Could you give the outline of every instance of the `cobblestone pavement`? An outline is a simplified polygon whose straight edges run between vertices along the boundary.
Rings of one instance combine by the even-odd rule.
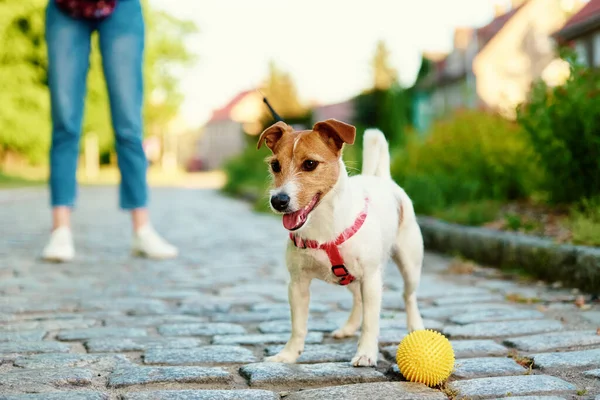
[[[46,192],[40,189],[0,193],[0,399],[124,399],[128,400],[237,399],[421,399],[470,398],[571,399],[600,399],[600,307],[585,310],[574,305],[574,292],[537,285],[523,285],[497,277],[492,271],[480,270],[468,275],[448,272],[449,259],[428,253],[419,294],[425,325],[450,337],[457,357],[455,371],[443,391],[403,382],[393,361],[395,349],[405,333],[400,274],[390,265],[386,271],[381,334],[381,360],[377,368],[353,368],[349,364],[358,339],[334,340],[329,334],[346,318],[351,302],[346,289],[314,282],[307,348],[298,365],[262,364],[263,355],[275,354],[287,339],[290,327],[283,250],[287,238],[279,220],[269,215],[255,215],[246,204],[222,196],[212,190],[154,189],[152,209],[157,229],[182,249],[178,260],[159,262],[134,259],[128,254],[131,235],[126,214],[116,211],[117,201],[114,188],[84,188],[75,217],[77,261],[64,266],[39,262],[38,258],[48,232],[49,221]]]

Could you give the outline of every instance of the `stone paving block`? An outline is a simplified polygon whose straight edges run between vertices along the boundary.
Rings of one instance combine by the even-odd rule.
[[[600,344],[600,335],[595,331],[567,331],[565,332],[558,332],[543,334],[510,338],[503,341],[506,345],[525,351],[534,351],[538,352],[562,348],[581,346],[587,346]]]
[[[108,386],[114,388],[155,383],[167,383],[171,382],[184,383],[224,383],[232,380],[232,375],[225,370],[219,367],[131,367],[129,368],[120,368],[112,372],[109,378]]]
[[[563,397],[553,396],[513,396],[509,397],[504,397],[496,399],[497,400],[567,400],[567,399]]]
[[[50,389],[73,387],[80,387],[90,385],[94,375],[90,370],[78,368],[54,368],[52,369],[19,370],[0,373],[0,392],[7,390],[17,390],[25,387],[28,391],[33,392],[42,391]]]
[[[225,323],[198,323],[196,324],[176,324],[162,325],[158,327],[158,332],[164,336],[208,336],[234,334],[246,334],[246,329],[242,326],[237,324]]]
[[[229,312],[232,306],[246,306],[265,302],[265,297],[257,294],[244,294],[246,295],[236,297],[216,296],[204,295],[200,298],[183,300],[179,308],[179,311],[185,314],[194,315],[209,315],[216,312],[221,313]]]
[[[20,342],[15,341],[15,342],[0,343],[0,354],[18,354],[41,353],[59,353],[68,352],[70,348],[69,344],[48,341],[30,342]]]
[[[386,318],[386,313],[384,312],[380,321],[380,329],[383,330],[401,329],[406,330],[407,326],[406,313],[398,314],[393,318]],[[424,318],[423,322],[426,329],[441,330],[443,327],[443,323],[435,320]]]
[[[110,299],[83,300],[81,303],[81,310],[117,310],[128,314],[135,315],[167,314],[171,311],[169,306],[165,302],[156,299],[138,298],[114,298]]]
[[[97,354],[73,353],[67,354],[60,353],[56,354],[39,354],[19,357],[14,360],[14,366],[29,369],[43,369],[67,367],[86,368],[98,369],[105,371],[112,371],[118,365],[126,365],[131,363],[124,355],[108,354]]]
[[[246,365],[240,368],[240,372],[244,377],[248,379],[250,386],[271,385],[287,385],[300,386],[308,384],[323,384],[334,382],[338,384],[355,383],[363,383],[381,381],[385,381],[385,376],[373,368],[357,368],[348,363],[297,364],[271,363],[257,363]]]
[[[535,310],[483,310],[481,311],[475,311],[451,317],[449,320],[453,323],[463,325],[478,322],[503,321],[518,320],[543,319],[545,315],[539,311]]]
[[[213,337],[212,344],[219,345],[255,345],[266,344],[287,343],[290,337],[290,334],[257,334],[235,335],[217,335]],[[321,343],[323,340],[323,334],[320,332],[309,332],[306,337],[305,342],[307,344]]]
[[[153,298],[165,300],[180,300],[188,298],[193,298],[198,296],[198,292],[196,291],[180,289],[173,289],[169,290],[154,291],[151,295]]]
[[[357,343],[340,343],[338,344],[306,345],[304,351],[298,359],[296,363],[316,363],[339,362],[349,362],[354,356],[357,350]],[[284,345],[276,345],[272,346],[268,346],[265,350],[266,356],[272,356],[278,354],[283,349]]]
[[[585,312],[579,313],[582,317],[596,325],[600,325],[600,311],[587,311]]]
[[[450,341],[457,359],[486,356],[499,356],[508,354],[508,349],[492,340],[452,340]]]
[[[437,280],[433,280],[427,284],[420,284],[417,293],[417,297],[420,299],[436,299],[443,295],[444,296],[448,296],[485,295],[489,294],[491,292],[484,288],[458,285],[445,281]]]
[[[519,310],[514,305],[503,303],[488,303],[479,304],[468,304],[431,307],[421,309],[422,318],[438,319],[439,320],[448,318],[468,312],[476,311],[499,310]]]
[[[600,379],[600,369],[597,369],[593,370],[585,371],[584,374],[585,375],[589,377],[598,378]]]
[[[490,356],[504,356],[508,354],[508,349],[492,340],[452,340],[451,343],[456,359],[460,359]],[[398,344],[382,347],[382,353],[389,359],[395,361]]]
[[[94,339],[101,338],[121,338],[144,337],[148,335],[146,329],[140,328],[122,328],[100,327],[95,328],[81,329],[76,330],[62,331],[57,335],[57,339],[67,341],[73,341]]]
[[[558,331],[563,329],[563,325],[558,321],[554,320],[531,320],[527,321],[511,321],[489,322],[483,322],[457,326],[449,326],[444,328],[443,334],[450,337],[455,338],[463,337],[468,338],[486,338],[543,333],[553,331]]]
[[[393,344],[399,344],[404,338],[408,333],[408,331],[404,329],[399,329],[395,330],[381,330],[378,339],[380,345]]]
[[[463,397],[475,400],[483,398],[511,396],[518,395],[541,394],[547,393],[556,394],[556,392],[569,393],[573,393],[577,390],[575,385],[561,379],[552,376],[544,375],[521,375],[517,376],[478,378],[469,380],[455,381],[448,384],[449,388],[458,392],[458,399]]]
[[[4,395],[0,394],[0,400],[110,400],[109,393],[105,393],[96,391],[69,391],[67,392],[49,392],[34,394],[22,394]]]
[[[118,338],[92,339],[85,342],[86,349],[91,353],[106,352],[123,352],[144,351],[149,349],[162,348],[188,348],[197,347],[205,342],[199,338],[167,338],[143,337],[141,338]]]
[[[547,353],[535,354],[530,356],[534,362],[534,367],[543,369],[550,368],[564,368],[587,367],[593,367],[600,366],[600,349],[590,349],[586,350],[567,352]]]
[[[0,332],[12,332],[30,330],[46,330],[44,331],[67,329],[79,329],[91,327],[97,323],[97,320],[83,319],[61,319],[59,320],[27,321],[10,323],[0,325]]]
[[[205,322],[207,318],[187,315],[156,315],[154,316],[129,316],[114,318],[109,318],[105,319],[105,324],[110,327],[114,326],[123,327],[152,327],[166,324],[187,323],[198,323]]]
[[[447,296],[436,298],[433,302],[434,305],[439,306],[446,306],[462,304],[491,303],[495,303],[503,301],[505,299],[502,295],[495,293],[480,293],[482,294],[471,295],[467,295]]]
[[[382,310],[405,310],[405,304],[403,298],[402,292],[388,291],[384,291],[381,306]],[[343,300],[337,302],[338,307],[343,310],[350,311],[352,308],[353,303],[352,302],[351,296],[345,295]]]
[[[518,375],[527,372],[523,367],[510,358],[492,357],[483,357],[479,358],[470,358],[457,360],[455,363],[455,367],[452,375],[457,378],[473,378],[489,376]]]
[[[212,321],[217,322],[243,323],[256,322],[275,320],[290,318],[290,312],[287,310],[275,310],[277,311],[265,312],[261,312],[255,311],[234,313],[230,313],[216,314],[212,316]]]
[[[447,398],[442,392],[429,388],[424,385],[420,384],[404,382],[382,382],[380,383],[367,383],[337,386],[304,390],[292,393],[284,398],[287,400],[319,400],[330,399],[361,400],[365,399],[374,400],[443,400]]]
[[[291,332],[291,322],[289,318],[288,319],[263,322],[258,325],[258,330],[262,333],[287,333]],[[309,319],[308,324],[308,330],[318,332],[331,332],[339,328],[339,324],[335,321],[323,320],[317,320]]]
[[[251,350],[238,346],[213,345],[195,348],[185,349],[151,349],[146,351],[144,355],[144,364],[151,364],[184,365],[189,364],[219,364],[242,363],[250,363],[258,361]]]
[[[288,303],[259,303],[251,306],[251,311],[258,312],[286,312],[290,315],[290,307]],[[328,304],[317,302],[311,302],[309,306],[309,311],[312,313],[321,313],[331,311],[332,306]]]
[[[249,389],[241,390],[184,390],[152,391],[127,393],[122,396],[123,400],[212,400],[279,400],[280,396],[277,393],[265,390]]]
[[[0,342],[28,341],[41,341],[47,333],[45,330],[24,330],[26,331],[4,332],[0,332]]]

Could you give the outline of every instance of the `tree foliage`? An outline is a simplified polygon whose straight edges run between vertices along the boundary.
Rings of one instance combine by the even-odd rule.
[[[299,98],[296,86],[290,74],[282,70],[272,61],[269,65],[269,73],[265,80],[261,90],[277,113],[288,124],[304,124],[309,123],[311,118],[310,111],[307,106],[302,103]],[[272,124],[274,120],[270,112],[265,106],[261,124],[265,128]]]
[[[372,70],[373,68],[373,88],[376,90],[385,90],[389,89],[398,82],[398,73],[390,64],[390,53],[384,41],[378,41],[374,56],[371,62]]]
[[[411,100],[404,89],[398,84],[397,72],[390,64],[389,58],[390,53],[383,41],[379,41],[376,48],[371,62],[373,74],[373,86],[365,91],[355,98],[355,112],[354,123],[363,127],[375,127],[381,129],[392,146],[399,146],[404,144],[405,138],[404,132],[409,121],[409,117]]]
[[[46,161],[50,140],[50,108],[47,84],[47,52],[44,37],[46,0],[0,0],[0,82],[0,162],[4,153],[9,152],[21,154],[34,164]],[[146,43],[144,73],[145,83],[145,95],[144,111],[146,132],[160,132],[177,112],[182,100],[178,85],[178,70],[193,60],[184,43],[185,38],[197,30],[192,22],[179,20],[163,12],[151,9],[146,0],[142,0],[146,22]],[[107,92],[102,70],[97,35],[93,34],[84,121],[82,129],[83,134],[93,132],[99,136],[101,152],[105,154],[111,151],[114,143],[109,111]]]

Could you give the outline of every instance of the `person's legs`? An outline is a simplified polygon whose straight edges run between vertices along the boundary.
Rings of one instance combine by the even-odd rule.
[[[145,29],[140,0],[124,0],[119,2],[113,14],[106,20],[99,23],[100,48],[102,55],[104,73],[108,89],[113,127],[115,132],[118,163],[121,174],[120,195],[120,207],[131,212],[135,238],[134,248],[135,252],[155,258],[165,258],[177,256],[177,250],[157,235],[150,226],[147,208],[148,192],[146,177],[147,161],[142,145],[143,131],[142,111],[143,101],[143,61]]]
[[[65,15],[50,0],[46,10],[45,33],[48,55],[48,77],[51,105],[52,129],[52,141],[50,153],[50,186],[53,226],[53,232],[50,241],[44,250],[43,257],[58,261],[67,261],[73,258],[74,252],[70,230],[70,213],[76,199],[76,172],[79,149],[79,143],[83,114],[86,89],[86,79],[89,66],[90,39],[92,27],[89,23],[73,19]]]

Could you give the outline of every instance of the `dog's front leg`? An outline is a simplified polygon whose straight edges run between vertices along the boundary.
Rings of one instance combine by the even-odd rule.
[[[307,333],[307,325],[309,309],[310,294],[309,289],[310,283],[310,279],[303,277],[293,277],[288,286],[288,295],[291,311],[291,319],[292,331],[291,336],[284,348],[276,356],[268,357],[264,361],[272,362],[295,363],[298,357],[300,356],[304,349],[305,338]]]
[[[352,360],[353,366],[368,366],[366,367],[376,366],[379,353],[378,341],[379,331],[379,324],[382,294],[382,287],[381,266],[375,270],[367,272],[363,278],[361,285],[361,290],[363,302],[363,321],[361,334],[356,355]]]

